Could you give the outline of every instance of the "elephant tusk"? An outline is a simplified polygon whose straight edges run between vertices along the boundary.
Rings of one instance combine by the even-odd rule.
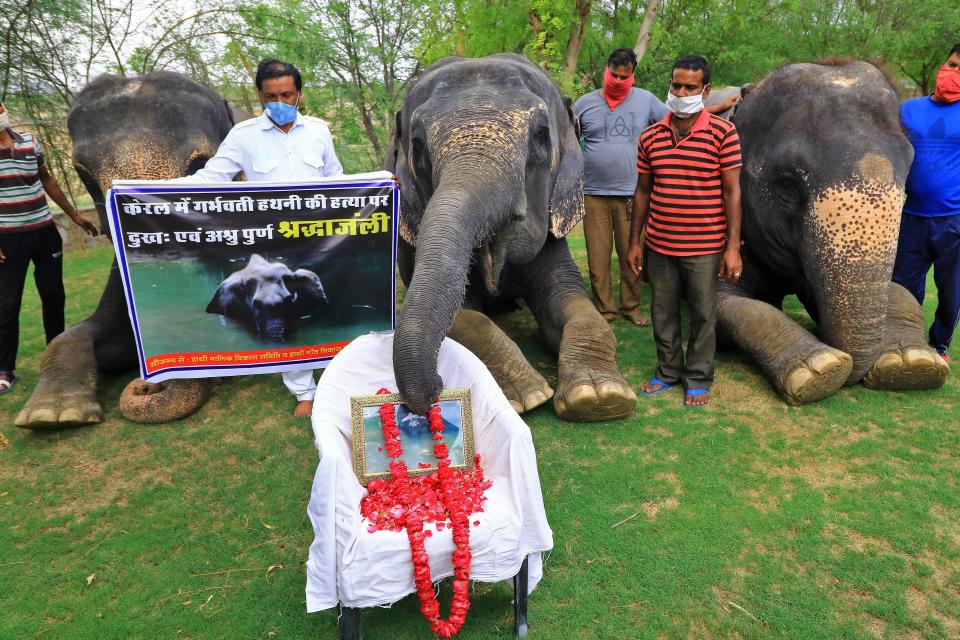
[[[485,284],[488,291],[489,292],[494,295],[497,293],[497,284],[494,280],[493,267],[493,258],[491,248],[491,243],[487,243],[483,245],[482,255],[483,267],[483,271],[485,278]]]

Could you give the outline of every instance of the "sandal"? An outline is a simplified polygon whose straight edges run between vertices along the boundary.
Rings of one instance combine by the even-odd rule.
[[[666,383],[653,376],[649,381],[646,386],[658,385],[662,388],[652,391],[644,391],[642,386],[640,390],[644,395],[649,396],[653,396],[664,392],[668,390],[674,386],[674,385]]]
[[[685,392],[685,396],[682,404],[686,407],[705,407],[708,402],[700,403],[692,403],[687,401],[687,396],[691,396],[695,397],[700,396],[707,396],[711,393],[709,389],[687,389]]]
[[[20,378],[14,374],[9,374],[10,378],[9,380],[4,379],[0,379],[0,395],[5,394],[12,390]]]
[[[632,324],[637,327],[646,327],[651,323],[649,318],[637,315],[637,316],[622,314],[625,319]]]

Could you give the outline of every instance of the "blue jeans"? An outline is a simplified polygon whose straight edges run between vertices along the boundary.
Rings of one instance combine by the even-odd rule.
[[[937,217],[923,217],[904,213],[901,222],[899,242],[892,280],[909,290],[922,306],[924,298],[927,273],[933,265],[934,271],[934,281],[938,290],[938,304],[934,321],[929,332],[929,344],[943,355],[949,347],[960,316],[960,214]]]

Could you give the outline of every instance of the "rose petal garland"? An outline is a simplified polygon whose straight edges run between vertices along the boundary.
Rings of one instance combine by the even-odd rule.
[[[484,493],[493,483],[484,479],[479,455],[475,456],[475,468],[465,471],[451,468],[448,449],[443,439],[444,426],[439,405],[433,404],[428,412],[428,422],[434,442],[434,453],[438,461],[436,471],[423,476],[409,477],[406,463],[401,459],[403,452],[399,429],[396,422],[394,405],[387,403],[380,406],[380,415],[391,475],[391,480],[373,480],[368,483],[368,495],[361,501],[361,514],[369,521],[368,532],[380,530],[399,531],[406,528],[414,567],[414,577],[422,613],[437,636],[448,638],[456,634],[464,624],[469,606],[469,576],[472,557],[469,542],[470,514],[483,511]],[[432,586],[428,556],[423,542],[433,533],[422,529],[426,522],[435,522],[438,530],[444,527],[449,519],[456,549],[453,554],[454,577],[450,616],[447,620],[440,619],[440,608]],[[380,389],[377,394],[390,393],[385,389]]]

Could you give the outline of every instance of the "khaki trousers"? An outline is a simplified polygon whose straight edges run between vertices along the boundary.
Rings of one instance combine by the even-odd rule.
[[[583,227],[586,243],[590,281],[593,292],[594,305],[603,317],[609,321],[616,318],[617,312],[613,292],[611,270],[611,253],[615,242],[620,268],[620,312],[631,317],[640,315],[640,279],[632,273],[627,262],[627,254],[629,247],[630,218],[626,209],[631,196],[601,196],[585,195],[585,214]]]

